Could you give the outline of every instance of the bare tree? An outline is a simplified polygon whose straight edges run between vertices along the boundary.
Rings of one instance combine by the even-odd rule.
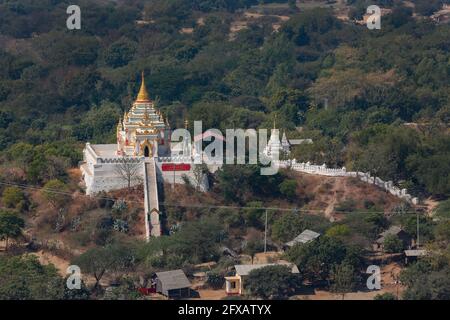
[[[128,190],[130,191],[131,189],[131,185],[135,183],[136,182],[140,182],[142,179],[140,172],[141,168],[141,163],[136,161],[132,159],[128,159],[124,158],[122,162],[118,163],[115,168],[115,172],[119,177],[120,179],[124,180],[127,184]]]
[[[209,172],[208,168],[206,164],[202,163],[203,164],[195,165],[195,166],[193,170],[193,176],[195,184],[195,189],[198,190],[199,190],[201,185],[203,182],[205,174],[206,174]]]

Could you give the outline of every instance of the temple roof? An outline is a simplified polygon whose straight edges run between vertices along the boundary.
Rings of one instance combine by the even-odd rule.
[[[144,73],[143,71],[141,75],[142,79],[141,86],[137,97],[136,102],[150,102],[150,100],[145,84],[145,80]]]
[[[142,81],[138,95],[136,100],[133,104],[129,112],[125,112],[123,122],[123,127],[117,126],[123,130],[131,126],[140,128],[144,130],[157,129],[164,129],[166,125],[165,120],[159,111],[155,109],[154,102],[150,98],[145,85],[145,79],[143,71],[142,74]]]

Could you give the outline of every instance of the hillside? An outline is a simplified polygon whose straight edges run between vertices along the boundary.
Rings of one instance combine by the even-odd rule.
[[[241,296],[252,299],[333,298],[337,295],[381,299],[433,300],[450,299],[450,54],[449,0],[374,0],[382,9],[381,30],[366,28],[367,8],[373,1],[265,0],[101,0],[0,0],[0,299],[161,299],[161,295],[147,292],[157,272],[180,270],[202,290],[209,290],[215,298],[224,297],[226,276],[237,276],[235,265],[284,261],[299,269],[298,276],[278,265],[252,274],[249,291]],[[145,240],[144,187],[139,186],[87,196],[80,169],[85,145],[110,144],[92,164],[106,181],[108,165],[125,159],[160,155],[158,148],[170,139],[161,135],[183,127],[194,133],[194,121],[202,121],[202,129],[278,129],[290,140],[307,139],[313,143],[292,145],[289,153],[281,157],[347,172],[364,172],[418,199],[419,205],[410,204],[356,178],[319,176],[283,170],[272,176],[261,175],[261,165],[226,165],[214,173],[194,164],[209,181],[210,189],[204,194],[186,178],[183,185],[161,185],[160,211],[152,214],[162,220],[164,235]],[[381,296],[367,291],[368,266],[379,265],[390,294],[400,287],[399,295]],[[83,291],[67,291],[65,279],[67,265],[78,265],[83,271]],[[67,29],[67,6],[77,4],[81,11],[81,29]],[[306,231],[306,242],[286,244]],[[127,128],[133,128],[130,142]]]

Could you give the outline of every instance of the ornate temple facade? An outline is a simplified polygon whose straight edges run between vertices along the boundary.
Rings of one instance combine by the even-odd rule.
[[[196,150],[192,142],[186,140],[176,143],[171,143],[171,130],[168,122],[156,107],[146,89],[144,76],[142,73],[142,81],[138,95],[128,112],[124,113],[123,118],[119,119],[116,132],[117,143],[113,144],[93,144],[87,143],[83,151],[83,160],[80,167],[86,192],[89,195],[104,191],[116,190],[126,188],[129,182],[133,185],[141,184],[146,178],[144,164],[151,162],[155,165],[155,174],[159,181],[164,181],[168,183],[184,183],[184,176],[194,180],[193,166],[195,161],[204,156],[201,150]],[[272,130],[270,139],[263,153],[270,158],[278,154],[289,153],[290,144],[285,135],[280,139],[278,130]],[[124,179],[124,162],[129,166],[136,164],[134,175],[130,181]],[[199,186],[204,190],[208,188],[206,180]],[[212,165],[210,169],[214,171],[219,167]]]
[[[133,104],[129,112],[125,112],[123,119],[120,119],[117,128],[117,155],[121,156],[136,157],[143,157],[147,158],[157,156],[166,156],[170,155],[170,128],[168,123],[157,109],[155,109],[154,102],[150,99],[146,89],[144,76],[142,74],[142,81],[140,90],[136,100]]]
[[[119,121],[117,125],[116,136],[117,140],[116,144],[93,144],[87,143],[83,151],[83,161],[80,166],[85,188],[88,195],[100,192],[121,189],[128,186],[127,176],[127,165],[130,172],[130,166],[136,165],[133,173],[133,177],[129,177],[131,185],[141,184],[145,178],[145,172],[143,164],[153,161],[158,172],[157,177],[172,183],[182,181],[181,174],[192,175],[192,169],[190,165],[182,167],[187,170],[172,171],[169,178],[169,172],[160,159],[165,159],[166,162],[186,160],[190,164],[190,155],[181,159],[174,159],[171,155],[171,144],[170,139],[171,133],[169,124],[162,114],[157,110],[146,89],[144,75],[142,75],[142,83],[137,97],[130,109]]]

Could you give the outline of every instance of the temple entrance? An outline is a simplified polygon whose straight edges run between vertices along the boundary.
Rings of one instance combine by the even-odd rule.
[[[145,158],[149,158],[153,157],[153,144],[147,139],[141,143],[140,146],[140,151],[139,155],[145,157]]]

